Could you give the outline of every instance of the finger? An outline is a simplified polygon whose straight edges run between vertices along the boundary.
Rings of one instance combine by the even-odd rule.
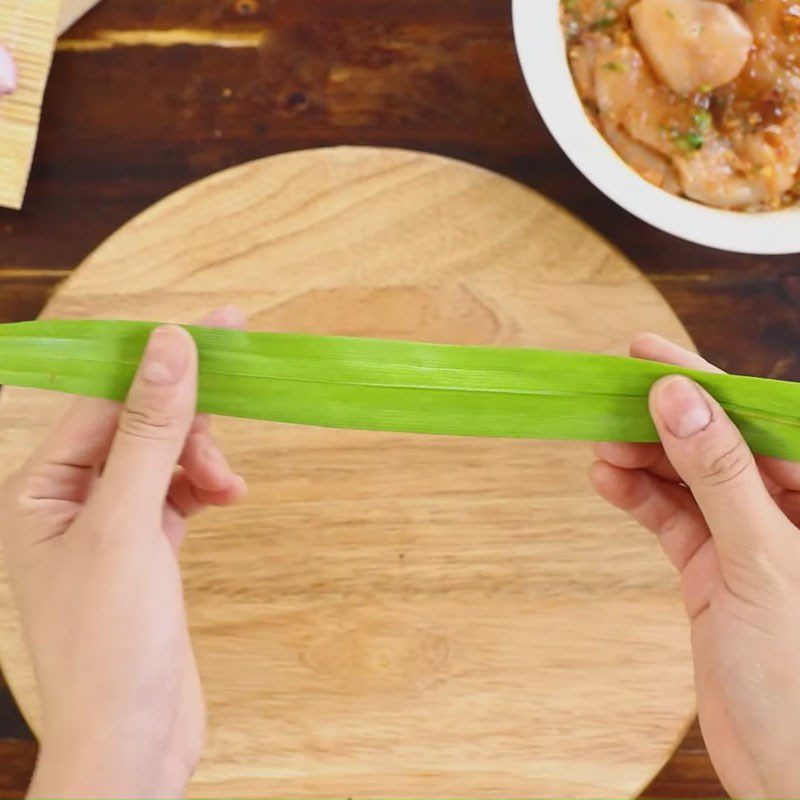
[[[175,508],[168,501],[164,507],[162,522],[162,529],[176,557],[186,539],[188,530],[187,521],[185,517]]]
[[[202,326],[234,330],[245,330],[247,323],[247,318],[243,311],[234,305],[226,305],[213,311],[201,319],[198,324]],[[208,431],[210,427],[210,419],[208,415],[202,414],[196,416],[192,428],[192,433],[200,433]]]
[[[78,503],[83,502],[87,497],[98,469],[107,456],[116,427],[120,406],[110,401],[87,398],[77,398],[60,421],[53,427],[46,440],[30,459],[23,469],[23,490],[30,498]]]
[[[716,401],[694,382],[682,376],[670,376],[659,381],[653,388],[650,398],[650,410],[668,458],[691,491],[711,531],[719,554],[732,563],[749,563],[770,537],[781,536],[791,527],[767,490],[754,458],[740,433]]]
[[[210,491],[199,488],[193,484],[185,472],[181,471],[174,476],[164,509],[162,527],[176,554],[185,540],[187,529],[186,520],[213,506],[223,507],[233,505],[241,500],[247,494],[247,486],[243,478],[236,476],[234,481],[222,491]]]
[[[155,331],[147,344],[142,361],[119,417],[117,429],[99,488],[96,494],[97,502],[105,508],[113,508],[119,514],[141,519],[144,514],[161,521],[162,509],[179,457],[182,452],[195,414],[197,387],[197,349],[189,333],[178,326],[163,326]]]
[[[185,472],[178,472],[173,479],[168,495],[168,501],[180,514],[185,519],[196,515],[210,507],[223,507],[233,505],[241,500],[247,493],[247,486],[242,476],[235,476],[233,481],[222,490],[209,490],[198,487],[193,483]]]
[[[200,320],[197,324],[202,326],[229,329],[245,329],[247,322],[247,317],[241,309],[234,305],[225,305],[211,312]]]
[[[664,453],[663,447],[659,444],[617,443],[601,443],[596,446],[597,457],[613,465],[626,469],[645,469],[657,476],[670,481],[680,481],[679,476]],[[635,337],[630,346],[630,355],[635,358],[650,360],[682,367],[712,372],[721,371],[698,355],[656,334],[646,333]]]
[[[631,356],[696,370],[720,374],[724,372],[697,354],[657,335],[648,333],[635,337],[630,348]],[[768,490],[772,493],[777,492],[781,486],[795,490],[800,490],[800,464],[772,459],[758,457],[757,461],[762,471]]]
[[[757,456],[756,459],[771,493],[783,489],[795,492],[800,491],[800,463],[763,456]]]
[[[646,444],[619,442],[599,443],[595,445],[594,450],[597,458],[621,469],[643,469],[665,480],[673,482],[679,482],[680,478],[666,456],[662,444]]]
[[[630,355],[635,358],[644,359],[696,370],[715,373],[722,373],[723,371],[706,360],[699,355],[655,334],[645,333],[636,336],[632,341],[630,347]]]
[[[236,481],[237,476],[229,465],[227,460],[208,432],[191,433],[188,438],[179,463],[192,483],[200,489],[211,491],[222,491]]]
[[[621,469],[604,462],[596,462],[591,468],[590,477],[595,488],[605,500],[626,513],[657,536],[664,551],[678,571],[682,572],[709,536],[709,530],[688,490],[640,470]]]
[[[792,523],[792,524],[800,528],[800,493],[792,491],[790,492],[785,492],[775,497],[776,502],[781,510]]]
[[[121,406],[110,401],[91,398],[76,398],[61,420],[53,427],[46,440],[27,462],[20,486],[25,495],[38,500],[51,500],[81,504],[87,499],[99,467],[107,458],[116,428]],[[236,306],[228,305],[215,310],[201,320],[199,324],[211,327],[239,329],[246,326],[246,316]],[[198,416],[192,429],[198,432],[206,431],[210,428],[208,416]]]
[[[682,574],[682,596],[688,616],[693,625],[698,618],[709,606],[720,581],[720,562],[711,536],[699,549],[687,565]]]

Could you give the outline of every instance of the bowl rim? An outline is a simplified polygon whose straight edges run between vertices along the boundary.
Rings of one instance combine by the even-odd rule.
[[[591,122],[578,95],[568,63],[566,47],[560,21],[560,0],[512,0],[513,27],[518,56],[526,83],[544,123],[565,153],[586,178],[608,197],[630,213],[654,227],[690,242],[727,251],[759,255],[793,254],[800,252],[800,204],[782,210],[753,213],[738,212],[712,208],[668,193],[645,180],[618,155]]]

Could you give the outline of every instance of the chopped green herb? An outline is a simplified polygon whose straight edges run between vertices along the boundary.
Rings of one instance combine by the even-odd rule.
[[[590,30],[595,31],[604,30],[608,28],[613,26],[617,20],[615,17],[607,16],[593,22],[590,26]]]
[[[612,1],[614,0],[605,0],[604,3],[604,7],[607,9],[616,9],[616,4]]]
[[[577,0],[564,0],[564,8],[568,11],[572,11],[576,10],[577,6]]]
[[[621,73],[627,72],[627,68],[626,65],[620,62],[613,61],[609,61],[603,65],[603,69],[614,72]]]
[[[703,84],[702,84],[698,87],[698,91],[704,94],[707,94],[711,92],[713,88],[710,84],[706,83]]]
[[[667,10],[665,13],[668,18],[672,19],[676,19],[675,13],[670,10]]]
[[[680,149],[688,152],[700,150],[704,144],[704,137],[695,131],[690,131],[679,135],[674,138],[675,145]]]
[[[705,109],[699,109],[692,117],[696,129],[699,133],[703,134],[709,131],[712,125],[713,121],[711,113]]]

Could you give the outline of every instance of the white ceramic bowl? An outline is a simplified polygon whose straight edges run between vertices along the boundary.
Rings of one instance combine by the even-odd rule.
[[[777,211],[750,214],[713,209],[667,193],[644,180],[617,155],[587,117],[574,85],[568,63],[566,49],[559,19],[559,0],[513,0],[514,27],[517,49],[527,84],[544,122],[567,155],[586,177],[606,195],[626,210],[655,227],[692,242],[729,251],[757,254],[783,254],[800,252],[800,206]]]

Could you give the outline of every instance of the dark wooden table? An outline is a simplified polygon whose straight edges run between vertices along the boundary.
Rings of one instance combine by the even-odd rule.
[[[800,329],[794,303],[800,295],[800,266],[796,259],[737,256],[690,245],[655,231],[607,201],[567,161],[544,128],[526,92],[515,53],[508,0],[106,0],[60,41],[44,106],[40,140],[25,208],[21,213],[0,210],[0,322],[34,318],[58,283],[116,228],[160,198],[211,173],[251,159],[290,150],[346,143],[413,148],[460,158],[509,175],[547,195],[580,216],[618,246],[654,281],[685,323],[701,350],[725,369],[800,380]],[[717,797],[722,795],[696,726],[646,795],[652,797]],[[0,698],[0,796],[22,796],[35,758],[35,746],[7,691]]]

